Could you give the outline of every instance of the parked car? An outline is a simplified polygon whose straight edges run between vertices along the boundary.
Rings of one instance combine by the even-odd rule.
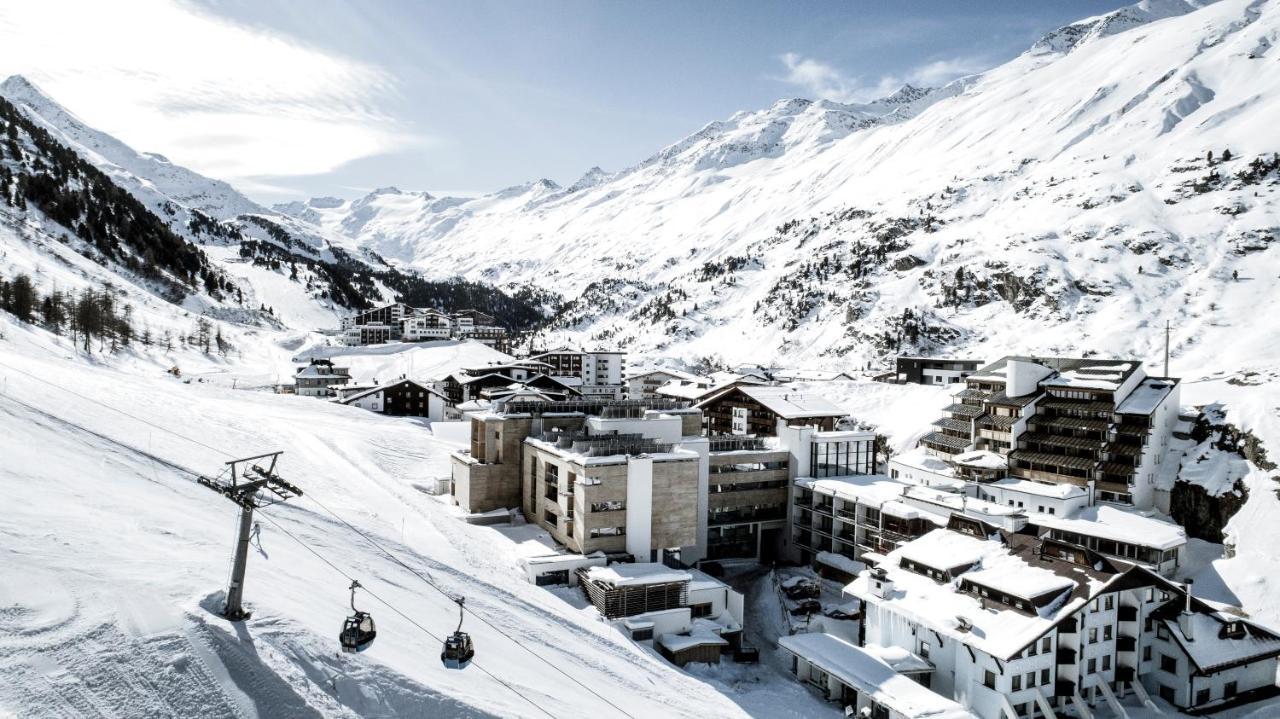
[[[784,593],[788,598],[793,600],[808,599],[817,599],[820,595],[820,587],[815,583],[800,584],[788,589],[784,589]]]
[[[849,611],[842,607],[836,607],[831,609],[824,611],[824,615],[830,618],[840,620],[855,620],[860,619],[860,613],[856,611]]]
[[[793,616],[805,616],[821,612],[822,607],[820,602],[814,599],[806,599],[799,602],[789,613]]]

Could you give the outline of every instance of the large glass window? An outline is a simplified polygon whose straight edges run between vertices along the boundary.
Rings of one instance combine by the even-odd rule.
[[[875,470],[874,442],[869,439],[859,441],[844,441],[816,442],[811,445],[810,473],[814,478],[863,474],[873,474]]]

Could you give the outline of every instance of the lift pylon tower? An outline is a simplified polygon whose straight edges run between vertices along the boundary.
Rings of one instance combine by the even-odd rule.
[[[275,471],[279,456],[284,452],[271,453],[229,461],[221,474],[216,478],[199,477],[199,483],[227,497],[240,507],[239,524],[231,578],[227,593],[223,616],[232,621],[242,621],[251,615],[242,608],[244,580],[253,521],[253,513],[256,508],[269,506],[303,494],[301,489],[278,476]]]

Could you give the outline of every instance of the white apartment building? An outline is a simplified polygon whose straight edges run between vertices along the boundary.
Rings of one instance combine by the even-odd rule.
[[[981,368],[964,379],[965,387],[955,395],[955,402],[944,409],[946,416],[934,422],[936,429],[921,438],[920,446],[962,470],[960,458],[980,450],[1005,457],[1008,476],[1046,484],[1070,484],[1086,490],[1092,502],[1108,502],[1146,509],[1157,505],[1156,484],[1179,414],[1180,386],[1178,379],[1147,377],[1139,362],[1124,360],[1019,357],[1012,355]],[[965,478],[983,481],[981,475]]]
[[[620,399],[628,387],[624,379],[626,372],[626,353],[618,351],[584,351],[565,347],[532,355],[527,360],[546,363],[549,367],[547,375],[570,384],[585,397],[611,398]]]
[[[344,344],[351,346],[388,343],[394,341],[416,342],[455,339],[471,339],[506,352],[508,346],[508,334],[505,328],[498,326],[493,316],[474,310],[460,310],[451,314],[432,308],[415,308],[399,302],[357,312],[341,319],[341,337]]]
[[[1077,716],[1089,716],[1088,707],[1118,707],[1117,700],[1132,692],[1142,699],[1155,694],[1181,710],[1202,710],[1274,692],[1280,634],[1187,596],[1185,588],[1142,568],[1057,540],[1000,532],[989,535],[971,523],[953,520],[947,528],[939,528],[892,551],[874,569],[863,571],[845,592],[863,602],[864,644],[868,647],[893,647],[909,652],[932,667],[919,681],[937,693],[960,704],[981,719],[1025,719],[1071,708]]]
[[[311,359],[309,364],[296,369],[294,378],[295,392],[298,396],[315,397],[331,397],[337,395],[337,388],[348,384],[351,380],[349,369],[341,366],[335,366],[329,359]]]
[[[632,399],[654,398],[659,396],[658,389],[670,382],[688,381],[693,382],[701,380],[709,381],[687,372],[671,369],[654,369],[645,371],[628,374],[626,378],[625,398]]]

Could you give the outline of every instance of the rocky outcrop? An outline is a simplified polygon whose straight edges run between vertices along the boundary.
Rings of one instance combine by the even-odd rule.
[[[1223,531],[1231,517],[1243,507],[1248,498],[1248,492],[1242,481],[1237,481],[1232,491],[1214,497],[1202,486],[1178,480],[1174,485],[1171,495],[1170,513],[1174,521],[1185,528],[1188,536],[1216,543],[1223,543]]]

